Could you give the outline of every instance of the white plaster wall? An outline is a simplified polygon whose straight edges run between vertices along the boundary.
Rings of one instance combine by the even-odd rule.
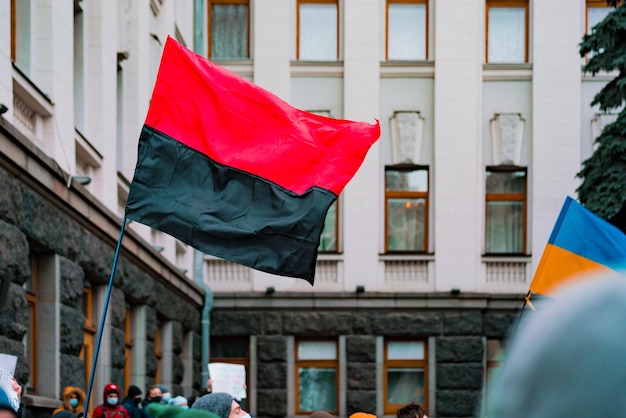
[[[389,119],[395,111],[407,110],[412,111],[419,111],[424,120],[423,137],[421,156],[421,161],[415,163],[432,165],[434,158],[434,78],[385,78],[380,81],[381,88],[380,109],[381,136],[380,140],[381,166],[392,164]]]
[[[485,82],[483,86],[483,105],[482,124],[483,146],[483,160],[485,166],[493,164],[490,121],[496,113],[520,113],[525,122],[523,137],[522,152],[520,165],[525,166],[529,166],[531,155],[532,125],[533,121],[532,116],[532,83],[529,81],[495,81],[491,82]]]
[[[46,119],[43,124],[46,152],[71,174],[75,172],[75,161],[73,91],[73,6],[69,1],[53,5],[52,0],[38,2],[34,4],[34,23],[37,33],[33,40],[33,48],[36,58],[32,73],[33,80],[37,80],[39,88],[54,102],[54,117]]]
[[[331,117],[341,119],[343,118],[343,80],[339,77],[295,77],[291,79],[291,97],[290,104],[295,107],[304,110],[330,110]]]
[[[433,190],[435,226],[435,288],[439,291],[448,291],[453,287],[467,292],[475,290],[479,271],[481,230],[479,220],[482,213],[482,135],[480,122],[482,105],[482,75],[481,68],[484,56],[484,2],[480,0],[437,0],[435,20],[435,48],[437,55],[435,70],[435,111],[434,186]]]
[[[599,106],[595,104],[592,108],[591,104],[596,94],[607,84],[606,80],[600,78],[597,80],[588,80],[583,82],[581,88],[581,118],[580,122],[581,134],[581,161],[583,161],[591,156],[593,148],[593,143],[595,139],[592,133],[592,121],[597,113],[600,113]]]
[[[12,83],[12,69],[10,56],[11,50],[11,37],[10,14],[10,0],[0,0],[0,102],[10,109],[13,108],[13,99],[12,94],[13,90]],[[12,118],[12,110],[11,110],[0,117]]]
[[[101,175],[92,182],[95,193],[103,203],[112,211],[117,211],[117,176],[116,149],[117,100],[116,96],[117,88],[117,17],[117,2],[112,2],[101,0],[89,1],[87,30],[88,34],[87,40],[89,61],[86,70],[89,107],[89,112],[86,119],[87,123],[86,135],[91,144],[100,152],[103,157],[100,171]]]
[[[289,49],[290,29],[290,13],[289,0],[264,0],[261,7],[255,7],[252,17],[255,21],[252,26],[254,43],[254,59],[253,63],[254,75],[253,79],[256,84],[270,91],[286,101],[290,101],[290,58]]]
[[[384,265],[377,259],[380,218],[379,203],[381,187],[379,172],[380,166],[380,145],[378,141],[370,149],[360,169],[348,184],[343,193],[343,201],[344,263],[345,267],[344,286],[346,290],[353,291],[357,285],[363,285],[369,290],[382,290],[384,283],[381,279]],[[343,30],[344,84],[344,118],[373,123],[375,118],[380,119],[380,56],[379,52],[380,34],[379,27],[382,23],[380,19],[378,0],[344,0],[343,17],[339,19],[344,22]]]
[[[578,54],[578,45],[581,39],[580,22],[584,7],[573,7],[570,0],[554,0],[548,2],[542,1],[533,2],[532,17],[534,35],[533,58],[533,128],[532,183],[532,233],[533,273],[536,267],[563,203],[567,195],[575,196],[575,190],[579,182],[574,176],[580,168],[581,160],[580,140],[581,136],[581,81],[580,58]]]
[[[150,0],[131,0],[130,19],[130,38],[129,57],[124,63],[124,98],[123,157],[122,165],[118,168],[127,180],[132,180],[137,160],[137,148],[139,137],[147,112],[154,82],[150,65],[150,45],[151,39],[148,35],[150,28],[151,13],[145,13],[149,8]]]

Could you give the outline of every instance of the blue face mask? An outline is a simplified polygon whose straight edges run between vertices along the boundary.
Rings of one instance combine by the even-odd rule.
[[[107,403],[112,406],[117,405],[118,401],[118,398],[107,398]]]
[[[70,405],[75,408],[78,405],[79,401],[78,399],[70,399],[69,402]]]
[[[189,406],[187,405],[185,405],[180,408],[184,409],[189,409]]]

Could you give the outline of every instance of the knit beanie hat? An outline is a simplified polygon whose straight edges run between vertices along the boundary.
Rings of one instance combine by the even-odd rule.
[[[154,418],[219,418],[218,416],[208,411],[196,409],[184,409],[177,406],[169,405],[164,405],[157,403],[149,403],[146,408],[149,415]]]
[[[170,400],[170,404],[179,407],[184,405],[189,403],[188,402],[187,399],[183,396],[181,396],[179,395]]]
[[[134,397],[138,395],[142,395],[142,391],[141,390],[138,386],[132,385],[130,385],[128,389],[128,397]]]
[[[335,418],[329,412],[323,411],[316,411],[312,413],[311,413],[308,418]]]
[[[351,415],[350,414],[350,418],[376,418],[376,416],[372,414],[363,412],[356,412]]]
[[[210,393],[199,398],[195,401],[191,408],[205,410],[213,413],[217,415],[221,418],[228,418],[230,414],[233,398],[230,394],[217,392],[219,393]]]

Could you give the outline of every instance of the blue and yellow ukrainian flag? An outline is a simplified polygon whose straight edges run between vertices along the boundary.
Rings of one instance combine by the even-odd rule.
[[[550,296],[557,287],[564,282],[575,280],[586,275],[580,273],[587,273],[593,271],[599,273],[622,269],[626,263],[626,235],[621,230],[589,211],[573,199],[568,196],[565,201],[548,242],[541,258],[530,287],[530,292]]]

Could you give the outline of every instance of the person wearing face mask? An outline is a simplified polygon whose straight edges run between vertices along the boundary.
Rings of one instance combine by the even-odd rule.
[[[122,402],[122,406],[126,408],[130,417],[131,418],[149,418],[147,412],[143,409],[141,404],[142,398],[142,392],[140,388],[134,385],[130,385],[127,391],[127,395]]]
[[[161,403],[166,405],[170,403],[171,397],[172,399],[171,394],[167,386],[162,384],[157,384],[157,388],[158,386],[161,391],[162,397]]]
[[[84,406],[86,397],[84,391],[76,387],[68,386],[64,388],[62,395],[62,399],[63,405],[55,410],[53,412],[53,416],[57,415],[60,411],[67,411],[73,414],[78,414],[84,411]]]
[[[115,383],[109,383],[104,386],[103,397],[104,403],[96,407],[93,412],[92,418],[130,418],[128,412],[125,407],[120,404],[120,389]]]
[[[158,385],[153,385],[149,387],[148,387],[146,396],[144,400],[142,402],[142,406],[145,410],[145,408],[149,403],[161,403],[162,399],[162,394],[161,390]]]
[[[251,418],[250,414],[241,408],[239,404],[229,393],[212,392],[197,399],[192,406],[191,409],[198,409],[208,411],[222,418]]]

